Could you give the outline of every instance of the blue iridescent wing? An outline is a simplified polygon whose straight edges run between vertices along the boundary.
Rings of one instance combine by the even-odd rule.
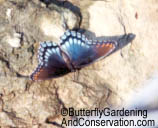
[[[117,42],[113,41],[104,41],[100,42],[96,41],[91,41],[86,38],[85,35],[82,34],[78,32],[69,30],[68,32],[67,30],[61,38],[61,43],[60,45],[62,50],[66,52],[70,59],[72,64],[76,69],[81,68],[101,58],[103,58],[108,55],[114,50],[115,50],[116,46],[117,46]]]
[[[40,43],[40,46],[38,52],[38,61],[39,63],[37,67],[34,72],[30,76],[32,80],[44,80],[46,79],[58,77],[67,73],[70,72],[70,71],[67,66],[67,65],[64,60],[61,54],[61,52],[59,46],[54,43],[50,41],[46,41],[48,42],[44,42]]]

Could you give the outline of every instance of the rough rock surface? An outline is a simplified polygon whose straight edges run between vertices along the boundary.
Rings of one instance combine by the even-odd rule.
[[[0,126],[5,127],[52,127],[55,116],[60,114],[60,109],[63,107],[73,107],[76,109],[83,108],[92,109],[96,107],[103,108],[107,106],[116,107],[126,104],[129,98],[128,94],[136,89],[145,80],[151,77],[153,73],[157,72],[158,62],[157,51],[158,45],[157,41],[158,25],[157,21],[158,19],[158,1],[154,0],[147,1],[145,0],[134,0],[130,1],[114,0],[109,1],[105,0],[97,1],[99,0],[82,0],[78,2],[77,0],[61,0],[50,3],[50,2],[36,0],[28,1],[30,0],[0,0],[0,82]],[[33,82],[28,79],[28,77],[37,65],[37,49],[40,41],[52,40],[58,43],[59,38],[63,33],[65,31],[63,27],[64,22],[63,17],[64,17],[70,29],[81,27],[83,32],[90,38],[103,39],[116,39],[121,46],[122,42],[128,43],[105,59],[95,63],[81,70],[79,74],[79,83],[73,82],[74,73],[71,73],[61,78],[38,82]],[[130,40],[128,33],[133,33],[137,36],[134,40]],[[61,122],[60,117],[57,122]]]

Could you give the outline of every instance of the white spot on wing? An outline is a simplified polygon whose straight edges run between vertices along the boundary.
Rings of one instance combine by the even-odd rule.
[[[78,40],[78,44],[80,47],[81,43],[81,40]]]
[[[43,54],[43,52],[39,51],[38,55],[39,54],[41,57]]]
[[[81,33],[77,32],[77,37],[80,38],[81,38]]]
[[[40,64],[43,65],[44,64],[41,60]]]
[[[48,52],[44,53],[48,56],[52,55]]]
[[[52,53],[53,52],[49,49],[47,49],[47,53],[48,51],[51,55]]]
[[[45,48],[47,46],[46,43],[41,43],[40,45]]]
[[[61,38],[63,40],[64,40],[68,37],[66,35],[62,35]]]
[[[41,47],[39,50],[41,51],[39,52],[43,52],[44,50],[45,49]]]
[[[73,43],[73,41],[71,37],[69,40],[70,45],[74,44]]]
[[[43,58],[42,55],[41,57],[40,55],[39,60],[41,60],[42,62]]]
[[[56,51],[58,55],[60,55],[60,51],[59,48],[56,48]]]
[[[76,32],[75,31],[71,31],[72,36],[75,37],[76,37]]]
[[[67,49],[65,43],[62,45],[62,47],[65,51]]]
[[[46,42],[46,43],[48,47],[52,46],[52,43],[50,42]]]
[[[43,58],[48,59],[50,57],[47,55]]]
[[[69,43],[67,40],[66,45],[67,48],[70,47],[70,41]]]
[[[82,40],[85,41],[86,41],[86,39],[85,35],[82,35]]]
[[[94,41],[91,40],[87,41],[87,44],[91,44],[90,45],[94,43],[92,42]]]
[[[74,39],[74,44],[78,43],[77,42],[77,39],[75,37]]]
[[[81,46],[84,47],[85,43],[84,45],[84,41],[83,43],[82,41]]]
[[[55,53],[56,52],[54,48],[51,49],[52,53]]]
[[[65,34],[68,36],[70,36],[70,32],[68,30]]]

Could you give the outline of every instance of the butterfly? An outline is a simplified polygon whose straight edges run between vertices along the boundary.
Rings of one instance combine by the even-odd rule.
[[[117,45],[117,41],[103,41],[99,42],[99,41],[88,40],[85,36],[85,35],[73,30],[67,30],[60,38],[60,43],[59,45],[51,41],[49,41],[41,42],[38,51],[38,65],[34,72],[30,75],[30,78],[35,81],[40,80],[46,80],[46,79],[59,77],[71,72],[78,70],[98,60],[107,56],[116,49]]]

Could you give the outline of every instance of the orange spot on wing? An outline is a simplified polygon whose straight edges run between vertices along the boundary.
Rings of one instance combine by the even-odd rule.
[[[109,47],[112,48],[113,46],[113,44],[110,44]]]
[[[105,45],[106,44],[102,44],[101,47],[104,47]]]
[[[34,80],[37,80],[39,76],[41,71],[43,71],[43,69],[40,69],[33,77]]]
[[[107,42],[106,47],[109,47],[110,44],[108,43]]]

